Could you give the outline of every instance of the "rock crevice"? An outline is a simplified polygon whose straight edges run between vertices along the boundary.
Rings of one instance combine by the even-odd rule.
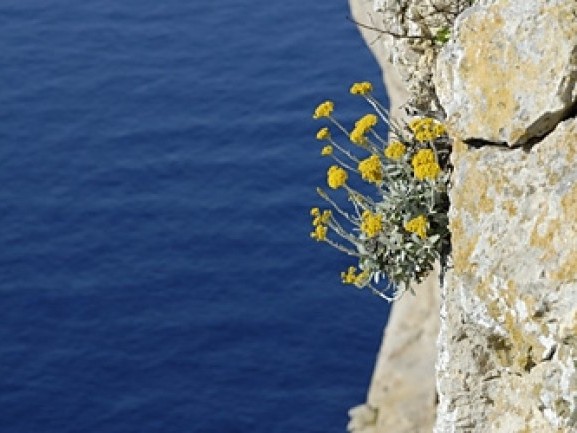
[[[505,0],[488,0],[470,8],[456,20],[453,38],[439,54],[435,74],[435,83],[454,141],[452,160],[454,168],[450,216],[453,267],[441,289],[443,298],[437,367],[437,384],[440,400],[435,428],[435,433],[488,432],[572,432],[577,428],[577,378],[575,369],[577,322],[577,172],[575,168],[577,145],[577,120],[574,113],[577,100],[577,2],[565,0],[516,2]]]

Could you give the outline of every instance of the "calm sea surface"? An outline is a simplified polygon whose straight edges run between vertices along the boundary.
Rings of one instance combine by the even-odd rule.
[[[143,0],[1,0],[0,17],[0,433],[312,433],[345,432],[348,409],[364,400],[389,307],[381,299],[340,284],[338,273],[350,264],[349,259],[309,239],[311,206],[322,204],[313,190],[323,184],[327,161],[321,158],[314,134],[320,125],[310,118],[315,105],[327,98],[334,98],[340,118],[347,123],[366,112],[364,104],[348,95],[349,84],[362,79],[380,83],[380,72],[353,25],[347,21],[347,1]]]

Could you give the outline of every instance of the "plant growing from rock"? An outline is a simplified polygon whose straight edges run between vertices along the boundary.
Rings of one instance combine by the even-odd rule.
[[[357,25],[375,32],[375,38],[372,43],[380,40],[407,88],[410,98],[410,105],[421,110],[443,111],[437,98],[432,79],[432,72],[435,66],[438,53],[451,37],[454,22],[459,15],[473,4],[475,0],[374,0],[374,12],[368,16],[369,22],[360,22],[354,21]]]
[[[334,104],[330,101],[322,102],[312,116],[316,119],[327,119],[345,139],[346,143],[325,126],[318,131],[316,138],[324,144],[320,154],[335,161],[327,170],[327,185],[334,192],[331,196],[324,188],[317,188],[318,194],[330,206],[324,210],[314,206],[311,212],[313,230],[310,236],[317,241],[325,242],[357,260],[356,264],[341,273],[343,283],[369,289],[374,293],[390,301],[398,298],[407,291],[413,291],[410,284],[422,281],[432,269],[435,261],[450,247],[447,214],[449,202],[447,192],[449,177],[449,140],[444,126],[438,119],[417,115],[405,124],[398,124],[390,120],[387,111],[372,94],[372,86],[369,82],[354,83],[350,90],[352,94],[364,97],[373,110],[357,121],[352,129],[347,129],[333,116]],[[380,121],[389,127],[382,132],[377,130]]]

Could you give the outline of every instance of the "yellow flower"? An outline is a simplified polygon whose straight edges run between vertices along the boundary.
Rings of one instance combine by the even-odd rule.
[[[417,118],[410,121],[408,125],[409,129],[413,132],[416,140],[420,142],[432,141],[446,133],[446,129],[444,125],[436,120],[431,118],[425,117],[427,118]]]
[[[427,236],[426,231],[428,223],[427,219],[424,215],[420,215],[412,219],[405,223],[404,228],[408,231],[412,233],[416,233],[421,239],[425,239]]]
[[[328,228],[325,226],[321,225],[317,225],[314,231],[310,233],[311,238],[312,238],[318,241],[325,241]]]
[[[329,138],[330,138],[330,133],[328,128],[327,127],[323,127],[317,132],[316,137],[317,140],[325,140]]]
[[[365,270],[357,274],[357,270],[354,266],[350,266],[346,272],[341,272],[341,279],[344,284],[353,284],[358,287],[362,287],[367,283],[371,273]]]
[[[354,83],[350,89],[350,93],[354,95],[364,95],[372,92],[373,88],[371,83],[367,81],[363,82]]]
[[[366,145],[367,141],[367,139],[364,134],[366,132],[359,128],[355,127],[351,133],[350,133],[349,137],[351,141],[352,142],[358,145]]]
[[[446,134],[446,130],[445,126],[441,123],[437,122],[433,129],[433,133],[438,137]]]
[[[382,223],[381,216],[373,213],[366,209],[361,216],[361,231],[369,237],[373,237],[377,235],[382,229]]]
[[[327,224],[330,219],[332,215],[332,212],[329,210],[324,210],[321,217],[321,223],[323,224]]]
[[[439,165],[436,160],[433,150],[429,149],[420,149],[417,153],[412,160],[412,164],[414,172],[416,178],[420,180],[427,179],[434,179],[440,174],[441,170]]]
[[[316,119],[324,117],[328,117],[332,114],[334,107],[334,103],[331,101],[327,100],[317,106],[313,115],[313,118]]]
[[[330,188],[337,189],[343,186],[348,179],[348,175],[346,171],[341,167],[334,165],[329,168],[327,172],[327,182]]]
[[[366,131],[367,131],[376,125],[378,120],[376,115],[370,113],[368,114],[367,114],[361,118],[355,123],[355,127],[357,127]]]
[[[434,153],[432,149],[420,149],[415,155],[412,160],[412,162],[413,166],[431,163],[436,162],[436,158]]]
[[[406,146],[402,143],[399,141],[394,141],[388,145],[385,151],[385,156],[390,159],[393,160],[399,160],[406,152]]]
[[[369,132],[369,130],[377,124],[377,116],[373,114],[367,114],[355,122],[355,126],[349,137],[352,142],[359,145],[365,145],[368,139],[364,136]]]
[[[365,180],[370,183],[376,183],[381,181],[383,176],[381,162],[378,156],[373,154],[369,157],[359,162],[358,169],[360,172],[363,180]]]
[[[346,272],[341,272],[341,278],[343,283],[346,284],[354,284],[356,279],[356,269],[354,266],[350,266],[347,270]]]
[[[321,215],[320,209],[315,207],[311,209],[311,215],[313,218],[312,224],[314,228],[313,232],[310,233],[310,237],[318,241],[322,241],[326,240],[326,236],[328,229],[327,225],[333,213],[329,210],[324,210]]]
[[[418,166],[415,170],[415,177],[420,180],[427,179],[434,179],[438,176],[441,171],[440,166],[436,163],[432,163]]]
[[[323,156],[327,156],[332,155],[333,151],[333,147],[330,145],[325,145],[321,151],[321,155]]]
[[[355,286],[360,287],[364,286],[368,281],[370,277],[370,273],[366,270],[364,270],[355,277],[354,284]]]

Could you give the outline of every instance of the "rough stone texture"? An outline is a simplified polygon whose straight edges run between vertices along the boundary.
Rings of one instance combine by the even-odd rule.
[[[457,138],[452,153],[454,168],[450,218],[453,252],[453,266],[442,288],[441,327],[437,368],[437,386],[440,400],[434,433],[528,433],[577,432],[577,169],[577,121],[574,110],[577,99],[577,0],[487,0],[466,11],[457,20],[454,40],[439,55],[435,81],[439,98],[447,114],[451,134]],[[477,148],[468,147],[463,140],[483,139],[474,143]]]
[[[354,408],[348,413],[351,419],[348,426],[348,431],[356,433],[428,433],[432,431],[436,411],[435,366],[437,340],[439,325],[439,311],[440,307],[438,267],[428,278],[415,288],[416,296],[408,294],[395,303],[391,312],[369,390],[366,404]]]
[[[477,433],[576,432],[577,428],[577,172],[577,119],[570,119],[561,123],[530,151],[493,146],[472,149],[460,141],[456,144],[453,153],[454,172],[450,218],[453,247],[453,267],[444,286],[438,366],[438,387],[441,399],[435,433]]]
[[[374,10],[376,14],[370,22],[363,20],[361,22],[377,27],[382,30],[379,41],[385,48],[391,62],[400,73],[403,83],[410,95],[409,102],[411,106],[423,111],[433,110],[437,111],[439,106],[432,81],[432,75],[438,52],[442,45],[435,39],[438,31],[445,28],[450,28],[458,14],[471,3],[467,0],[374,0]]]
[[[534,137],[541,137],[554,128],[577,103],[577,0],[533,0],[529,1],[507,0],[483,1],[469,9],[458,18],[455,25],[454,37],[440,53],[437,62],[435,81],[438,97],[447,115],[453,134],[463,140],[477,139],[514,146],[524,144]]]

